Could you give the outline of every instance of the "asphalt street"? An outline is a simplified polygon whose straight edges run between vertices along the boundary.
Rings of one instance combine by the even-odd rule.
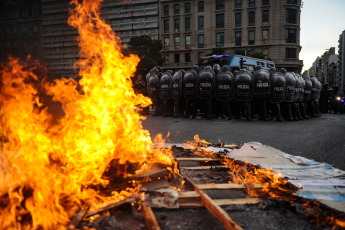
[[[216,144],[220,139],[223,143],[230,144],[238,144],[242,141],[247,142],[257,142],[274,147],[292,155],[301,156],[320,162],[325,162],[332,165],[337,168],[345,170],[345,115],[335,114],[324,114],[320,117],[301,121],[293,122],[286,121],[282,122],[270,121],[267,122],[255,120],[251,121],[241,120],[234,120],[218,119],[208,120],[199,118],[193,119],[153,117],[149,116],[143,123],[143,127],[150,132],[152,138],[161,132],[165,137],[170,131],[170,136],[167,142],[174,143],[182,143],[193,139],[195,134],[199,134],[200,138]]]

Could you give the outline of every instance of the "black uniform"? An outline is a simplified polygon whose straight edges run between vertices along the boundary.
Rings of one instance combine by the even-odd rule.
[[[280,105],[279,103],[283,102],[285,100],[285,96],[286,84],[284,75],[280,72],[277,72],[271,76],[270,83],[270,99],[272,110],[273,108],[275,113],[276,119],[277,121],[281,122],[282,120],[281,114]]]
[[[250,72],[245,70],[240,70],[238,74],[235,77],[234,81],[235,99],[237,102],[237,111],[236,117],[240,117],[240,108],[243,104],[245,111],[245,115],[247,120],[252,120],[251,113],[251,108],[250,103],[253,98],[254,92],[254,82],[252,78],[252,76]]]
[[[210,66],[206,66],[203,70],[199,72],[199,80],[198,84],[199,94],[200,103],[202,103],[206,105],[206,109],[205,114],[207,119],[211,119],[212,117],[212,101],[215,97],[215,74],[211,67]]]
[[[191,116],[194,118],[196,117],[196,105],[198,97],[198,75],[196,71],[194,71],[198,69],[195,66],[193,69],[187,70],[183,77],[183,95],[185,99],[185,113],[184,118],[189,118],[187,117]]]
[[[217,101],[220,105],[220,112],[228,117],[228,121],[232,119],[232,115],[230,106],[229,102],[233,99],[234,95],[233,84],[233,76],[231,72],[230,73],[230,68],[226,65],[224,65],[219,73],[216,77],[216,97]]]
[[[258,69],[253,73],[254,87],[254,97],[255,103],[256,103],[259,110],[259,119],[266,121],[268,120],[267,115],[267,104],[269,101],[270,87],[270,83],[269,81],[270,77],[270,73],[266,70],[262,69],[259,65],[256,69]]]
[[[172,78],[172,83],[171,88],[172,86],[172,98],[174,101],[173,117],[175,118],[183,116],[183,77],[185,73],[185,71],[181,69],[182,70],[177,70],[174,74]]]

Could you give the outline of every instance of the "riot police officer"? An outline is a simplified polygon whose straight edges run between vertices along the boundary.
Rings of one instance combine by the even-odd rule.
[[[163,73],[162,72],[162,76],[160,80],[160,86],[159,95],[162,102],[163,115],[161,116],[166,117],[172,116],[172,107],[171,109],[172,101],[171,103],[172,97],[172,93],[171,89],[172,81],[171,71],[167,71]]]
[[[172,78],[172,98],[174,101],[173,117],[175,118],[183,116],[183,77],[185,73],[185,71],[181,69],[175,72]]]
[[[258,66],[253,74],[254,86],[254,97],[255,101],[258,106],[259,110],[259,119],[263,120],[264,121],[268,121],[267,114],[267,103],[269,99],[269,87],[270,87],[269,83],[270,73],[266,70],[262,69],[261,66]]]
[[[291,73],[289,72],[285,72],[285,76],[284,74],[286,86],[284,100],[284,116],[283,114],[284,119],[288,120],[289,121],[294,121],[292,114],[292,107],[294,103],[295,97],[295,90],[296,80],[295,76]]]
[[[250,121],[252,120],[251,113],[251,108],[250,103],[253,98],[254,92],[254,82],[251,75],[249,71],[244,70],[240,70],[238,74],[235,77],[234,81],[235,99],[237,102],[237,113],[236,117],[241,117],[239,116],[240,110],[240,106],[243,105],[245,110],[245,115],[247,120]]]
[[[155,110],[155,114],[153,115],[157,116],[160,115],[159,96],[159,85],[160,81],[158,75],[159,71],[155,66],[152,70],[151,68],[149,75],[147,85],[147,90],[149,98],[152,100],[152,105]]]
[[[225,114],[228,118],[228,120],[232,120],[232,115],[230,106],[229,102],[233,99],[234,95],[233,86],[233,76],[228,65],[224,65],[219,73],[216,77],[216,98],[220,105],[220,109],[222,114]]]
[[[194,119],[196,116],[196,107],[198,96],[198,81],[199,81],[197,72],[198,70],[198,66],[194,65],[191,70],[187,70],[183,77],[183,96],[185,99],[185,113],[183,117],[188,119],[191,115]]]
[[[308,76],[304,79],[305,83],[303,98],[303,103],[305,111],[305,113],[306,113],[304,118],[307,119],[311,116],[312,110],[311,112],[311,107],[310,103],[311,99],[312,86],[312,82],[309,76]]]
[[[215,74],[211,67],[212,66],[206,66],[203,70],[199,72],[199,84],[198,82],[199,88],[198,86],[199,91],[199,95],[200,103],[202,103],[207,106],[206,107],[205,114],[207,119],[211,119],[212,117],[212,100],[215,96]]]
[[[285,94],[286,84],[285,79],[283,73],[279,72],[277,72],[271,76],[270,83],[270,101],[272,106],[271,106],[274,111],[276,117],[276,121],[281,122],[282,120],[281,114],[280,105],[279,103],[283,102],[285,98]]]

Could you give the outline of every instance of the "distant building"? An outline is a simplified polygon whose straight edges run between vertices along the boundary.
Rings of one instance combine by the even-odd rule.
[[[42,24],[41,1],[37,0],[28,1],[24,0],[10,0],[8,1],[1,1],[0,6],[0,61],[5,62],[10,54],[15,57],[25,58],[30,54],[33,61],[39,62],[42,58]]]
[[[337,79],[336,84],[342,91],[345,90],[345,29],[340,36],[339,39],[338,52],[339,56],[338,54],[337,72]]]
[[[324,83],[328,84],[331,88],[332,87],[336,85],[337,85],[337,69],[338,55],[332,54],[334,55],[330,55],[328,61],[327,78],[327,82]]]
[[[73,65],[79,57],[79,53],[78,43],[74,40],[78,34],[76,30],[67,24],[68,16],[69,0],[43,0],[43,44],[44,58],[50,70],[59,76],[73,76],[77,73],[73,69]],[[158,0],[135,0],[131,1],[115,0],[103,0],[101,7],[101,15],[121,39],[124,44],[129,42],[131,36],[139,36],[145,34],[151,36],[152,39],[158,39]]]
[[[199,57],[211,53],[213,49],[218,48],[224,49],[226,54],[240,53],[245,54],[260,54],[264,57],[272,59],[276,64],[277,69],[283,67],[291,71],[300,73],[303,65],[303,61],[299,59],[299,53],[301,49],[300,42],[300,22],[301,0],[216,0],[206,0],[202,1],[190,0],[186,1],[180,0],[159,0],[159,10],[160,38],[164,45],[163,53],[165,60],[164,68],[185,68],[190,67],[198,62]]]
[[[334,64],[335,47],[331,47],[331,48],[327,50],[323,53],[321,57],[317,57],[314,63],[313,64],[314,70],[315,70],[313,75],[317,77],[322,84],[328,84],[329,86],[333,86],[334,82],[334,77],[333,72],[328,68],[334,68],[335,62]]]

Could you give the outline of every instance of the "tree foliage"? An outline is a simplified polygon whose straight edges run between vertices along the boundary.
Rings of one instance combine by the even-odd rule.
[[[132,37],[128,45],[126,52],[135,54],[139,56],[140,60],[140,61],[137,67],[137,74],[140,74],[144,76],[149,72],[149,70],[158,65],[160,66],[163,64],[164,60],[160,52],[162,50],[163,46],[161,41],[159,40],[152,40],[150,36],[146,35],[136,37]]]

